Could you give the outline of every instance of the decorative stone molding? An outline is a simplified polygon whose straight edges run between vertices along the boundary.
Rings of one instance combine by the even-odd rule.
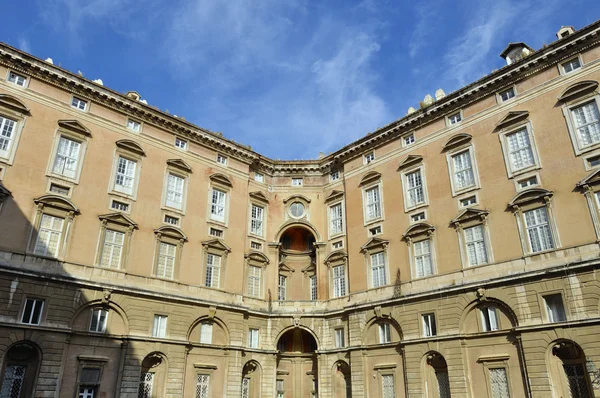
[[[192,169],[190,165],[181,159],[170,159],[166,161],[167,165],[180,170],[187,173],[192,173]]]
[[[146,156],[146,154],[144,150],[140,145],[135,142],[131,140],[123,139],[124,140],[119,140],[115,143],[117,147],[126,151],[132,152],[140,156]]]
[[[22,102],[17,98],[8,94],[0,94],[0,107],[8,108],[19,113],[23,115],[30,115],[30,111],[28,107]]]
[[[448,140],[446,142],[443,147],[443,150],[446,151],[459,146],[465,145],[470,143],[472,139],[472,135],[465,133],[461,133],[453,136]]]
[[[586,81],[581,81],[574,84],[565,89],[557,99],[559,101],[563,102],[574,97],[586,94],[595,90],[598,88],[599,84],[598,81],[588,80]]]
[[[526,119],[530,116],[528,111],[510,111],[502,118],[496,124],[496,130],[501,129],[511,125],[513,125]]]

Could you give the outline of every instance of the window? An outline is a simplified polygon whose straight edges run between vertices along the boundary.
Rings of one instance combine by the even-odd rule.
[[[520,190],[525,189],[529,187],[539,185],[538,180],[536,176],[532,176],[518,181],[518,186]]]
[[[61,249],[63,229],[65,220],[62,218],[53,216],[46,214],[42,214],[37,240],[34,247],[34,253],[38,255],[52,257],[58,257]]]
[[[250,232],[255,235],[262,236],[263,234],[263,216],[264,208],[253,204],[251,206],[251,219]]]
[[[251,348],[259,348],[259,329],[255,329],[251,328],[249,329],[248,340],[248,347]]]
[[[212,341],[213,323],[204,322],[202,324],[201,322],[200,339],[200,343],[207,344],[212,344]]]
[[[391,341],[390,324],[388,323],[381,323],[378,325],[379,331],[379,343],[381,344],[390,343]]]
[[[451,158],[453,179],[455,191],[461,191],[476,185],[475,176],[472,163],[472,158],[471,149],[467,150],[451,156]]]
[[[382,375],[382,388],[383,394],[381,395],[385,398],[394,398],[396,397],[395,393],[395,389],[394,376],[392,375]]]
[[[302,186],[303,184],[303,179],[301,178],[292,178],[292,186]]]
[[[173,225],[178,225],[179,223],[179,218],[173,216],[167,215],[165,215],[164,218],[164,223],[165,223]]]
[[[254,174],[254,180],[257,182],[263,183],[264,181],[264,175],[262,173],[256,172]]]
[[[141,126],[140,122],[130,119],[128,119],[127,124],[127,128],[135,132],[140,132]]]
[[[340,176],[340,172],[338,171],[332,171],[330,175],[330,180],[333,181],[339,180]]]
[[[118,269],[121,267],[121,260],[125,237],[125,233],[113,230],[107,229],[104,236],[104,240],[100,264],[102,267]]]
[[[53,183],[51,183],[50,186],[49,191],[60,195],[68,196],[70,192],[70,189],[71,188],[60,185]]]
[[[345,267],[342,265],[332,267],[333,277],[333,298],[341,297],[346,295]]]
[[[524,212],[524,216],[527,232],[527,234],[531,250],[534,253],[554,249],[554,243],[548,220],[548,216],[546,207],[541,207],[536,209]]]
[[[284,398],[285,393],[284,384],[284,380],[277,379],[276,382],[277,398]]]
[[[216,159],[217,163],[224,165],[228,164],[227,163],[227,157],[223,155],[219,154],[218,154]]]
[[[248,266],[248,295],[254,297],[261,297],[261,277],[262,269],[257,266]]]
[[[207,254],[206,267],[206,277],[205,286],[210,287],[217,288],[219,287],[220,269],[221,261],[221,257],[213,254]]]
[[[570,110],[580,148],[585,148],[591,146],[600,142],[600,114],[597,102],[594,100],[590,101],[572,108]]]
[[[424,337],[432,337],[437,335],[437,333],[435,317],[434,313],[430,313],[428,314],[424,314],[422,315],[422,319],[423,333]]]
[[[12,364],[7,364],[6,366],[1,388],[0,392],[0,396],[6,396],[7,398],[11,398],[15,397],[17,398],[21,397],[21,392],[24,382],[26,374],[27,366]]]
[[[580,57],[577,57],[572,59],[561,64],[561,68],[562,68],[564,74],[567,74],[581,68],[581,62],[579,58]]]
[[[9,72],[8,79],[8,81],[22,87],[26,87],[27,78],[14,72]]]
[[[387,283],[386,279],[385,258],[384,252],[378,252],[370,256],[371,267],[372,281],[372,287],[377,288],[381,286],[385,286]]]
[[[343,241],[336,241],[338,242],[333,242],[332,244],[332,248],[335,250],[343,248]]]
[[[500,102],[504,102],[516,96],[515,88],[513,87],[510,88],[505,90],[499,93],[498,94],[498,95]]]
[[[152,398],[153,387],[154,383],[154,379],[155,373],[153,372],[142,372],[140,376],[140,380],[138,390],[138,398]]]
[[[416,273],[416,277],[419,278],[425,277],[433,275],[433,267],[431,255],[431,246],[429,238],[421,241],[413,243],[413,249],[414,261]]]
[[[198,374],[197,376],[196,391],[196,397],[194,398],[209,398],[210,375],[202,374]]]
[[[317,300],[317,279],[316,275],[313,275],[309,277],[310,281],[310,300],[314,301]]]
[[[404,174],[405,180],[405,197],[407,208],[412,208],[424,203],[425,203],[425,193],[423,183],[422,174],[422,170],[420,169],[415,171]]]
[[[278,300],[281,301],[286,300],[286,293],[287,277],[283,275],[279,275],[278,282]]]
[[[510,398],[510,394],[508,382],[508,378],[506,368],[502,367],[503,368],[489,368],[490,387],[492,394],[492,398]]]
[[[465,241],[469,267],[488,263],[488,258],[483,225],[475,225],[475,226],[464,229]]]
[[[225,212],[226,198],[227,194],[225,192],[212,188],[211,205],[211,219],[222,222],[225,222]]]
[[[300,202],[295,202],[290,205],[290,214],[295,218],[299,218],[305,215],[305,206]]]
[[[344,329],[342,328],[337,328],[334,330],[335,336],[335,348],[341,348],[345,347]]]
[[[242,388],[241,386],[242,392],[242,398],[250,398],[250,378],[248,377],[243,377],[242,380]]]
[[[154,318],[152,334],[153,337],[163,338],[166,337],[166,333],[167,323],[168,317],[163,315],[155,315]]]
[[[169,173],[167,179],[166,206],[177,209],[181,210],[183,207],[183,195],[184,191],[185,179],[179,176]]]
[[[374,152],[370,152],[370,153],[364,155],[364,164],[368,164],[375,160],[375,157]]]
[[[99,388],[101,375],[101,368],[95,367],[84,367],[81,369],[80,378],[79,376],[78,398],[97,398],[96,394]]]
[[[586,161],[588,165],[588,168],[595,168],[599,166],[600,166],[600,155],[596,156],[595,156],[587,158]]]
[[[498,321],[497,308],[493,306],[487,306],[480,309],[481,319],[483,331],[486,332],[499,330]]]
[[[177,245],[164,242],[159,242],[159,251],[156,272],[156,277],[163,278],[172,279],[174,275],[174,269],[176,258]]]
[[[52,172],[56,174],[61,175],[68,178],[75,179],[77,173],[81,147],[81,143],[68,138],[62,135],[59,140],[57,150],[52,168]]]
[[[71,105],[72,107],[77,109],[83,111],[87,110],[87,101],[80,99],[76,97],[73,97],[72,100]]]
[[[546,306],[546,310],[548,322],[552,323],[559,322],[563,322],[567,320],[561,294],[557,293],[555,294],[547,295],[543,297]]]
[[[178,137],[176,137],[175,140],[175,146],[180,149],[185,150],[187,149],[187,141],[182,139]]]
[[[223,237],[223,231],[219,229],[210,227],[209,234],[216,237],[221,238]]]
[[[257,242],[251,241],[250,245],[251,249],[258,250],[262,250],[262,244]]]
[[[44,300],[38,299],[26,298],[25,304],[21,320],[21,323],[25,324],[34,325],[39,325],[41,320],[42,313],[44,305]]]
[[[527,128],[525,127],[517,131],[506,135],[508,154],[510,169],[513,172],[519,171],[535,165],[536,163],[531,143],[531,138]]]
[[[370,189],[365,190],[366,206],[366,211],[365,213],[366,217],[366,221],[374,220],[382,217],[382,210],[380,194],[379,185],[369,188]]]
[[[132,195],[133,191],[136,174],[136,170],[137,162],[134,161],[121,156],[119,156],[117,162],[116,174],[115,175],[114,190],[128,195]]]
[[[411,222],[414,223],[421,221],[426,219],[425,212],[421,212],[411,215]]]
[[[106,331],[108,312],[106,309],[93,309],[91,319],[89,330],[91,332],[101,333],[105,333]]]
[[[129,208],[129,204],[122,202],[114,200],[111,203],[111,208],[119,211],[128,212]]]
[[[402,138],[402,146],[405,147],[406,147],[414,143],[415,141],[415,137],[414,133],[409,133],[411,134],[408,134],[403,137]]]
[[[343,222],[342,205],[343,204],[339,203],[330,207],[330,226],[331,230],[330,232],[331,236],[339,234],[343,232]]]
[[[16,121],[0,116],[0,158],[4,158],[8,159],[15,141],[15,133]]]
[[[452,125],[459,123],[462,119],[462,116],[460,111],[459,111],[447,117],[447,122],[449,126]]]

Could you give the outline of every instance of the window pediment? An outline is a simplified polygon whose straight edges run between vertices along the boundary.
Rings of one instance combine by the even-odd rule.
[[[25,104],[15,97],[7,94],[0,94],[0,106],[11,109],[11,110],[16,111],[20,113],[30,115],[30,110]]]
[[[495,123],[497,128],[502,128],[526,119],[530,116],[528,111],[509,111],[499,122]]]
[[[404,233],[402,239],[409,241],[419,236],[424,235],[431,235],[435,229],[435,227],[428,223],[418,223],[409,227]]]
[[[256,264],[260,266],[266,266],[270,262],[267,256],[264,254],[260,252],[254,251],[252,251],[245,254],[244,257],[248,262],[252,264]]]
[[[145,152],[141,146],[135,142],[131,140],[120,140],[116,142],[116,146],[124,150],[132,152],[141,156],[146,156]]]
[[[192,169],[190,165],[181,159],[170,159],[165,163],[170,166],[178,169],[188,173],[192,173]]]
[[[267,197],[260,191],[256,191],[254,192],[250,192],[249,195],[251,198],[264,203],[269,203],[269,201]]]
[[[211,249],[222,252],[227,253],[231,252],[231,251],[230,247],[225,244],[221,239],[215,238],[217,239],[213,239],[201,242],[201,243],[205,250]]]
[[[599,84],[597,81],[590,80],[578,82],[570,86],[565,90],[561,94],[558,98],[558,101],[564,101],[570,98],[584,94],[593,91],[597,89]]]
[[[347,262],[348,254],[343,250],[339,250],[331,253],[325,258],[324,263],[328,266],[336,265]]]
[[[283,200],[283,203],[287,203],[291,201],[298,200],[298,199],[305,202],[306,203],[310,203],[311,201],[312,200],[303,195],[297,194],[294,195],[292,195],[287,198]]]
[[[361,247],[360,251],[363,253],[367,253],[373,250],[374,249],[378,249],[382,248],[385,249],[389,243],[389,240],[374,237],[370,239],[362,246]]]
[[[473,208],[469,208],[462,211],[453,219],[452,218],[451,223],[455,225],[457,224],[461,224],[474,219],[479,219],[483,221],[487,216],[490,212],[487,210],[477,209]]]
[[[110,222],[130,227],[137,229],[138,227],[137,223],[134,222],[130,217],[125,214],[121,213],[109,213],[111,214],[100,215],[99,218],[102,221]]]
[[[396,171],[400,171],[414,165],[422,162],[423,161],[423,157],[419,155],[409,155],[400,163]]]
[[[443,150],[446,150],[445,151],[457,146],[467,144],[471,142],[472,138],[471,134],[461,133],[455,135],[448,140],[444,145]]]
[[[212,182],[223,185],[229,187],[233,187],[233,185],[230,179],[225,175],[221,173],[216,173],[214,174],[213,174],[209,177]]]
[[[343,198],[344,196],[344,192],[342,191],[337,190],[333,190],[326,196],[325,201],[326,203],[329,202],[339,199]]]
[[[72,212],[75,214],[80,214],[79,209],[69,200],[65,198],[59,196],[53,195],[45,195],[34,199],[34,204],[41,205],[50,207],[68,212]]]
[[[529,203],[536,201],[547,201],[553,196],[553,192],[542,188],[533,188],[521,192],[516,195],[509,203],[509,207],[517,207]]]
[[[597,169],[584,178],[575,185],[579,188],[585,188],[586,186],[597,185],[595,184],[600,184],[600,169]]]
[[[287,265],[283,262],[282,261],[279,265],[279,270],[280,272],[291,273],[295,272],[295,270]]]
[[[59,127],[66,130],[89,137],[92,137],[91,131],[85,126],[80,122],[76,120],[59,120],[58,123]]]
[[[313,263],[310,264],[302,269],[301,270],[302,273],[312,273],[316,272],[316,265]]]
[[[359,186],[362,186],[367,185],[380,179],[381,179],[381,174],[377,172],[373,171],[366,174],[362,177],[360,181]]]
[[[180,229],[176,227],[172,226],[163,226],[153,230],[156,235],[169,237],[175,239],[183,241],[187,241],[187,237],[184,232]]]

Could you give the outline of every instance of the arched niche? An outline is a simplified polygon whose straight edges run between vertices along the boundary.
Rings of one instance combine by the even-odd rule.
[[[423,372],[424,392],[426,398],[450,398],[451,396],[448,372],[448,367],[444,356],[438,352],[434,351],[429,351],[423,358]]]
[[[251,360],[246,363],[243,368],[242,373],[241,388],[242,392],[241,397],[261,397],[262,368],[259,362],[255,360]]]
[[[201,341],[202,325],[205,324],[212,325],[212,341],[210,344],[220,345],[224,346],[229,344],[229,332],[224,322],[217,317],[203,316],[196,320],[191,326],[188,332],[188,340],[197,343]]]
[[[340,360],[335,362],[332,369],[332,390],[334,398],[346,398],[351,397],[351,375],[350,366],[344,360]]]
[[[316,352],[318,345],[317,341],[313,333],[307,329],[299,326],[285,329],[278,337],[276,346],[278,351],[277,360],[277,371],[278,379],[283,385],[283,390],[291,392],[295,396],[307,397],[310,396],[317,396],[318,392],[318,364]]]
[[[73,317],[71,326],[74,330],[87,332],[91,331],[92,319],[94,317],[98,317],[96,311],[106,311],[106,325],[104,333],[118,335],[125,335],[129,333],[129,324],[128,319],[123,309],[114,302],[106,300],[94,300],[80,307]]]
[[[377,317],[372,319],[367,323],[363,337],[363,344],[366,345],[381,344],[385,343],[382,339],[382,333],[385,329],[383,328],[389,328],[389,343],[398,342],[402,339],[402,332],[400,327],[396,321],[390,316],[383,316],[381,317]],[[388,325],[387,327],[383,325]]]
[[[20,341],[9,347],[4,356],[0,376],[0,396],[13,397],[32,397],[37,383],[37,379],[42,358],[42,353],[39,347],[35,343],[28,341]]]
[[[282,353],[301,353],[305,354],[310,353],[314,353],[317,349],[317,342],[314,336],[306,330],[302,328],[294,328],[288,330],[280,336],[277,342],[277,349]]]
[[[160,352],[153,352],[146,355],[141,364],[141,370],[138,391],[138,396],[146,398],[159,398],[165,396],[166,379],[168,372],[168,361],[166,355]]]
[[[581,347],[573,341],[569,340],[561,339],[550,344],[547,353],[547,362],[552,389],[555,396],[577,398],[583,398],[592,397],[593,392],[589,375],[587,369],[587,363],[585,354]]]
[[[461,333],[475,333],[511,329],[518,326],[518,320],[515,313],[507,304],[500,300],[489,297],[484,300],[477,300],[468,305],[462,314],[460,323]]]

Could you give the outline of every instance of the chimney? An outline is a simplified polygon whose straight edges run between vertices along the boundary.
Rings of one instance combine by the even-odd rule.
[[[561,26],[561,27],[556,34],[557,38],[560,39],[564,38],[574,33],[575,31],[573,27],[571,26]]]
[[[504,59],[505,59],[508,65],[515,63],[528,56],[535,51],[523,42],[510,42],[508,45],[500,55]]]

